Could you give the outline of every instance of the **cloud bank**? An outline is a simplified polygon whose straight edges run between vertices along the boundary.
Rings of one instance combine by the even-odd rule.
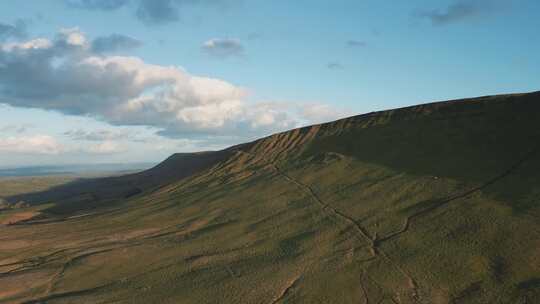
[[[37,135],[33,136],[15,136],[4,138],[0,138],[0,152],[15,153],[45,154],[58,154],[63,152],[63,148],[61,144],[54,138],[50,136],[44,135]]]
[[[223,80],[194,75],[177,66],[164,66],[148,63],[137,57],[103,55],[100,51],[119,48],[112,36],[90,40],[79,28],[61,29],[53,39],[41,38],[0,44],[0,102],[16,107],[45,109],[72,115],[90,116],[113,125],[133,126],[138,125],[156,127],[161,135],[173,138],[227,137],[245,138],[258,136],[298,126],[310,121],[302,115],[301,106],[293,108],[282,103],[268,102],[248,102],[248,90]]]

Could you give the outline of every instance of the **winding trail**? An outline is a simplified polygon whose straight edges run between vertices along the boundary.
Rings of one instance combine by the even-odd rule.
[[[108,252],[118,249],[119,248],[108,248],[106,249],[102,249],[86,252],[81,253],[78,255],[69,258],[62,266],[59,270],[51,279],[45,292],[45,295],[48,296],[53,292],[56,285],[58,281],[60,281],[64,274],[71,265],[78,260],[97,254]],[[128,246],[122,248],[130,247]]]
[[[323,202],[320,198],[309,185],[304,184],[284,173],[280,169],[276,164],[270,163],[273,167],[277,173],[284,177],[288,181],[293,183],[297,186],[302,189],[310,196],[321,206],[323,210],[331,213],[344,220],[356,229],[365,241],[366,240],[370,245],[370,247],[373,247],[373,238],[369,236],[369,233],[355,221],[355,220],[327,204]]]
[[[271,303],[271,304],[275,304],[280,302],[280,301],[284,299],[291,289],[295,287],[300,279],[301,279],[302,275],[298,275],[300,276],[295,277],[282,291]]]
[[[294,184],[315,200],[322,208],[322,210],[331,214],[338,218],[340,218],[349,224],[363,237],[359,239],[368,242],[372,258],[382,257],[390,266],[398,270],[407,280],[412,291],[412,298],[416,303],[419,299],[418,285],[412,276],[396,263],[381,249],[376,246],[377,245],[376,238],[370,236],[369,232],[351,217],[324,202],[310,186],[299,181],[285,173],[272,161],[268,160],[263,157],[260,158],[265,160],[265,162],[271,166],[276,173],[288,181]],[[240,150],[236,150],[242,153],[248,155],[256,159],[255,154]],[[362,289],[364,290],[363,284],[360,284]],[[368,299],[366,293],[366,300]]]
[[[376,246],[383,242],[393,239],[408,231],[413,221],[454,201],[468,196],[486,188],[501,180],[511,174],[523,165],[527,161],[531,159],[540,149],[540,144],[529,151],[503,172],[484,183],[478,186],[460,193],[453,195],[434,203],[430,206],[411,215],[406,218],[402,228],[385,236],[374,240]]]
[[[369,304],[370,302],[368,294],[366,289],[365,288],[363,283],[362,282],[362,276],[361,278],[360,287],[361,287],[363,298],[364,296],[364,304]],[[363,274],[364,275],[366,275],[364,271]]]

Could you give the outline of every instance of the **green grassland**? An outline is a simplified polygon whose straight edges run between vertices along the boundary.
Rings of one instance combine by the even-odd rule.
[[[36,192],[40,192],[51,188],[57,186],[68,183],[75,180],[78,177],[72,176],[40,176],[38,177],[4,177],[0,178],[0,197],[10,197],[16,195],[27,193]]]
[[[24,199],[35,205],[14,212],[34,212],[39,214],[14,224],[0,226],[0,303],[433,303],[540,303],[540,93],[527,94],[498,96],[431,104],[363,115],[282,133],[217,152],[174,156],[152,170],[128,176],[71,183],[26,195],[13,193],[12,200]]]

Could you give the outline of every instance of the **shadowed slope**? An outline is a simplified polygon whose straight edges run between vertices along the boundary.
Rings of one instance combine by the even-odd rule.
[[[13,196],[8,198],[9,201],[24,201],[34,204],[50,202],[55,202],[61,205],[76,205],[71,207],[63,206],[54,210],[69,212],[94,207],[100,205],[106,205],[112,200],[124,199],[161,187],[190,176],[198,172],[209,168],[230,156],[231,152],[227,150],[213,152],[181,153],[175,154],[153,168],[145,171],[128,175],[100,178],[78,180],[40,192]]]

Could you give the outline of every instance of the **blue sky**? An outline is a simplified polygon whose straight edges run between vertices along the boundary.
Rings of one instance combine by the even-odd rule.
[[[433,101],[492,94],[533,91],[539,89],[540,71],[540,2],[532,0],[501,1],[495,0],[335,1],[181,0],[45,0],[37,1],[0,2],[0,105],[0,167],[43,164],[159,161],[174,152],[216,149],[294,127],[372,111]]]

